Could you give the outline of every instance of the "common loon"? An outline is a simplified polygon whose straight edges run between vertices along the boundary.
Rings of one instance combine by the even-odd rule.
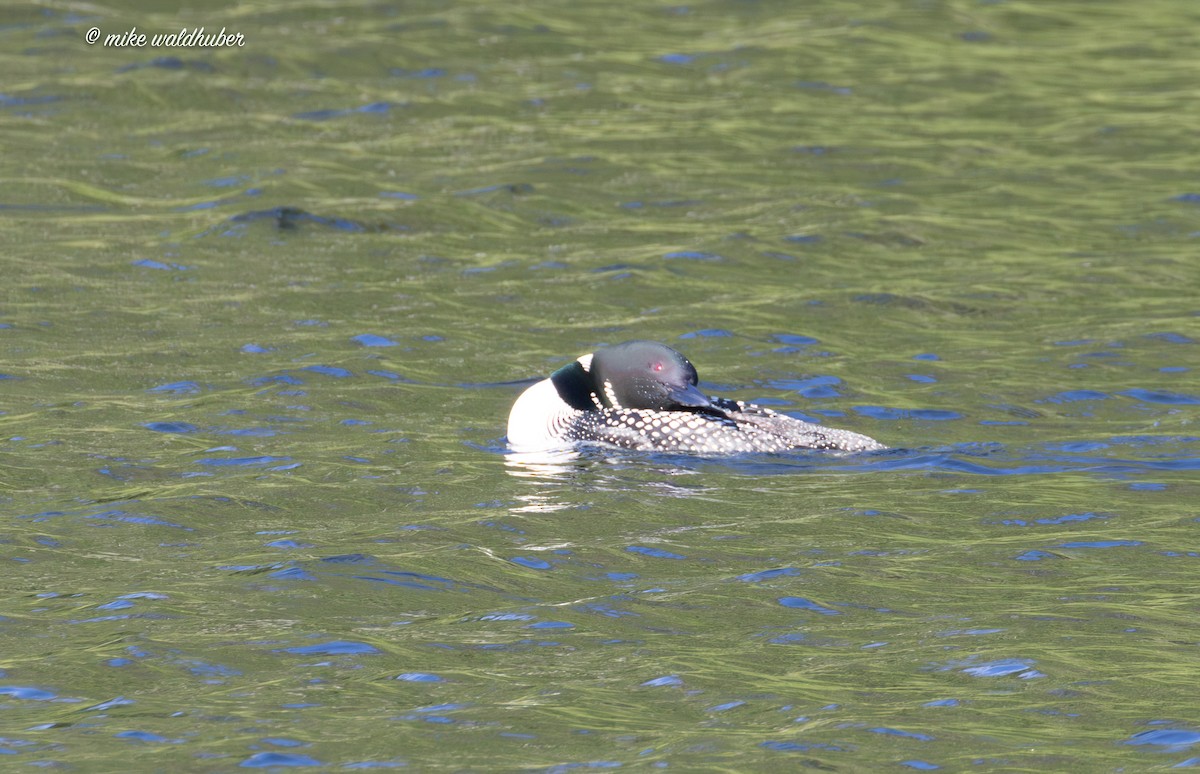
[[[886,449],[884,445],[864,435],[805,422],[757,405],[705,395],[697,389],[698,375],[692,364],[681,354],[662,343],[637,339],[584,355],[525,390],[512,407],[507,424],[507,439],[515,452],[549,451],[592,441],[629,449],[708,454],[719,454],[817,449],[853,452]]]

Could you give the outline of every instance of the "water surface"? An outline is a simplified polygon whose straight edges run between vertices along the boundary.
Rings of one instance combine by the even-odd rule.
[[[0,299],[0,532],[7,564],[0,624],[0,750],[16,763],[96,770],[409,767],[421,770],[616,768],[910,770],[1103,770],[1200,765],[1196,604],[1200,282],[1195,83],[1200,15],[1191,2],[792,3],[719,1],[699,4],[224,3],[178,16],[127,1],[93,9],[19,4],[0,14],[3,284]],[[533,460],[506,455],[503,421],[522,383],[604,343],[660,338],[690,356],[706,389],[878,437],[890,451],[850,457],[806,454],[720,459],[605,453]],[[136,27],[148,34],[201,26],[244,34],[245,46],[215,50],[88,46],[85,33]]]

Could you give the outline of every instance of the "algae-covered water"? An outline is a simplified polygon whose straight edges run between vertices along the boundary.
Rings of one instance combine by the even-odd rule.
[[[824,2],[717,0],[695,4],[379,2],[270,3],[260,0],[163,11],[154,3],[17,3],[0,12],[0,604],[0,749],[6,764],[88,771],[200,771],[302,767],[479,771],[533,769],[1124,771],[1199,765],[1200,385],[1200,100],[1200,8],[1188,0],[1125,2]],[[599,452],[537,462],[505,455],[504,418],[523,384],[598,346],[634,338],[663,339],[697,364],[704,389],[878,437],[890,451],[849,457],[807,454],[712,459]],[[224,29],[243,43],[217,49],[128,43],[134,28],[148,35]]]

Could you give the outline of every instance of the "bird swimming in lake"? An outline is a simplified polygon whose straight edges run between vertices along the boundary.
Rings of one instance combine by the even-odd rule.
[[[697,389],[698,375],[693,365],[681,354],[658,341],[634,340],[586,354],[526,389],[511,408],[507,428],[508,443],[517,452],[551,451],[588,443],[607,444],[626,449],[703,454],[768,453],[807,449],[855,452],[886,449],[884,445],[865,435],[811,423],[750,403],[705,395]]]

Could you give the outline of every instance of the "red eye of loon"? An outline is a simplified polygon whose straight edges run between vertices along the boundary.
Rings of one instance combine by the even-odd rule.
[[[654,362],[652,365],[652,369],[657,372],[663,371],[663,364],[660,362]]]

